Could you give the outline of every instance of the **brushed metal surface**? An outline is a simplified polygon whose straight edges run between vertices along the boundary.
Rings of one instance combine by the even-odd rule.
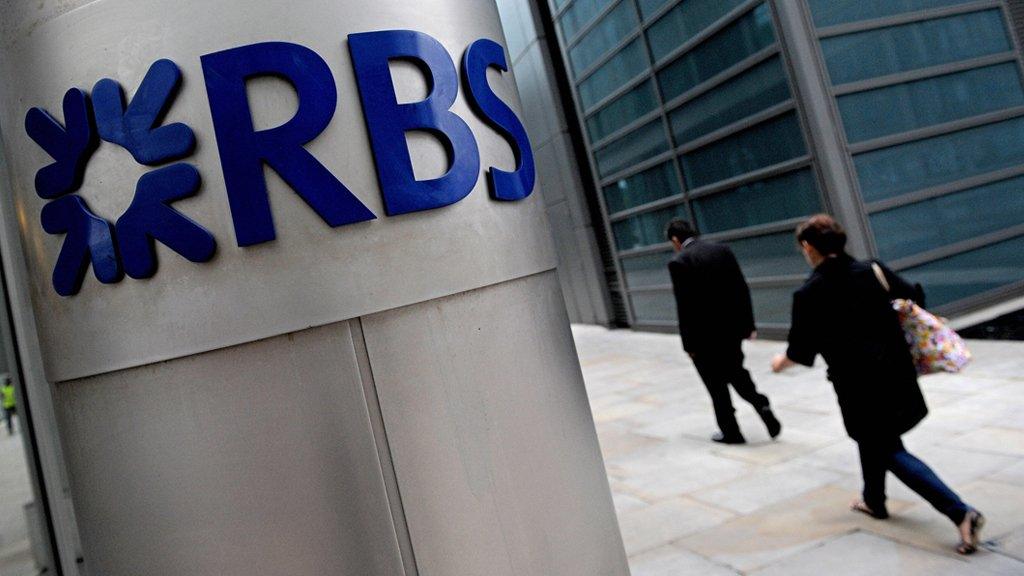
[[[372,433],[349,328],[346,322],[200,355],[65,383],[57,387],[56,402],[88,573],[107,576],[273,576],[290,575],[387,576],[404,574]]]
[[[364,317],[362,325],[419,573],[452,576],[626,576],[629,572],[588,402],[556,274],[549,272],[425,303]]]

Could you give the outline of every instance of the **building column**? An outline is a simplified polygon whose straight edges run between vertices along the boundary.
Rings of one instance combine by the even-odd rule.
[[[494,3],[471,0],[375,0],[306,0],[284,3],[273,0],[79,0],[51,8],[25,2],[6,8],[1,20],[0,115],[11,190],[0,203],[7,271],[26,263],[11,301],[30,304],[34,314],[14,314],[17,336],[38,342],[44,380],[49,385],[87,574],[145,576],[288,574],[496,576],[626,576],[628,568],[562,296],[541,193],[518,200],[496,200],[488,171],[517,169],[514,140],[466,95],[470,83],[459,65],[468,47],[481,38],[505,44]],[[388,103],[387,92],[368,92],[360,82],[395,88],[394,105],[459,93],[453,105],[440,104],[453,143],[446,144],[426,130],[402,132],[416,179],[440,182],[410,202],[434,203],[444,175],[474,139],[480,160],[479,178],[467,196],[437,209],[409,211],[386,201],[381,180],[403,169],[393,141],[370,140],[369,108]],[[386,74],[356,75],[351,35],[385,30],[422,32],[407,48],[430,57],[429,69],[396,59]],[[271,234],[258,218],[264,198],[258,178],[233,189],[227,165],[246,169],[235,154],[246,145],[268,157],[288,151],[302,170],[263,166]],[[81,286],[53,276],[76,271],[57,261],[62,250],[84,250],[91,263]],[[518,115],[520,108],[513,79],[492,66],[487,85]],[[87,157],[80,187],[53,171],[37,180],[41,167]],[[94,110],[101,142],[89,153],[86,110]],[[242,97],[215,113],[226,86],[241,86]],[[144,268],[147,238],[155,238],[155,268]],[[24,126],[32,107],[40,107],[63,126],[56,128],[38,114]],[[172,250],[165,229],[192,234]],[[127,110],[101,78],[121,84]],[[278,141],[238,138],[249,133],[279,134]],[[375,44],[362,57],[371,58],[393,45]],[[188,147],[183,125],[191,129],[197,145]],[[318,181],[299,196],[304,178]],[[359,212],[359,222],[337,221]],[[68,88],[92,94],[88,102]]]
[[[804,0],[781,0],[773,3],[778,20],[780,36],[798,92],[797,97],[806,125],[809,139],[831,212],[846,227],[848,235],[848,249],[856,258],[867,258],[874,255],[873,241],[861,200],[853,166],[847,151],[838,112],[835,108],[829,82],[809,10]]]

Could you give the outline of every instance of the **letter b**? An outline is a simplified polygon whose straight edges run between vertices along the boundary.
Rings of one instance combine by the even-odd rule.
[[[450,55],[436,39],[419,32],[403,30],[393,30],[354,34],[347,37],[387,213],[391,216],[442,207],[459,201],[471,192],[479,176],[480,162],[478,147],[471,130],[464,120],[450,110],[457,97],[459,86],[458,73]],[[405,132],[423,129],[437,136],[447,148],[451,163],[448,172],[439,178],[421,181],[415,179]],[[421,102],[398,104],[388,61],[395,59],[415,60],[428,75],[428,85],[433,86],[427,98]]]

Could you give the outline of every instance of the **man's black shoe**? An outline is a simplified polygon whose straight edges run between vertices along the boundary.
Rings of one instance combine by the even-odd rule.
[[[765,407],[758,411],[766,427],[769,434],[773,439],[780,435],[782,428],[781,424],[769,407]]]
[[[739,444],[746,444],[745,438],[740,434],[727,436],[720,432],[716,432],[711,438],[712,441],[717,443],[734,445]]]

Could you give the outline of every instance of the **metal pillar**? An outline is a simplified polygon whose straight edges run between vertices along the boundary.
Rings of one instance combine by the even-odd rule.
[[[495,6],[478,0],[358,1],[195,0],[81,0],[54,6],[12,2],[2,17],[0,116],[13,193],[0,206],[4,238],[14,240],[11,256],[27,264],[14,301],[31,307],[35,315],[14,315],[18,336],[37,342],[59,429],[86,569],[102,576],[148,576],[285,574],[499,576],[625,576],[628,568],[556,273],[555,260],[540,193],[514,203],[492,200],[484,172],[468,197],[445,208],[387,217],[346,38],[350,34],[382,30],[416,30],[436,38],[458,64],[469,44],[482,37],[504,42]],[[46,201],[36,195],[35,174],[53,160],[22,130],[28,109],[38,105],[63,122],[62,98],[69,87],[90,91],[103,77],[119,81],[131,101],[152,63],[165,58],[177,63],[184,80],[159,125],[190,125],[199,145],[179,162],[193,165],[203,177],[197,194],[170,205],[210,231],[219,246],[211,262],[192,263],[157,243],[158,272],[153,277],[100,284],[90,271],[79,293],[62,298],[50,282],[64,236],[46,233],[38,222]],[[273,170],[265,170],[277,239],[245,247],[238,246],[206,87],[200,56],[262,42],[290,42],[312,50],[328,64],[339,97],[331,123],[304,147],[379,218],[332,229]],[[153,172],[108,140],[93,154],[76,195],[111,223],[130,205],[140,178]],[[284,125],[297,113],[296,89],[275,77],[257,77],[246,86],[255,131]],[[468,124],[480,149],[481,168],[512,170],[516,162],[509,142],[468,104],[464,82],[452,110]],[[446,171],[446,147],[425,133],[409,132],[408,142],[417,179],[435,178]],[[399,61],[391,69],[399,103],[421,100],[433,85],[418,67]],[[519,111],[512,75],[491,70],[489,84],[500,99]]]

